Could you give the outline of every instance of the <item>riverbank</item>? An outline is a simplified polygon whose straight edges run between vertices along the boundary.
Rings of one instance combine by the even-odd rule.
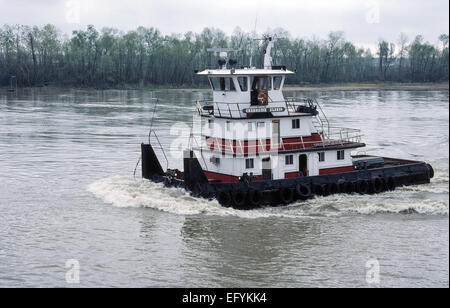
[[[430,91],[449,90],[449,82],[437,83],[385,83],[357,83],[335,84],[316,84],[296,86],[294,85],[286,85],[284,90],[303,91],[371,91],[375,90],[394,91]]]
[[[380,83],[355,83],[333,84],[327,84],[285,85],[284,90],[289,91],[303,91],[307,92],[322,91],[436,91],[449,90],[449,82],[435,83],[394,83],[382,82]],[[70,90],[134,90],[157,91],[169,92],[176,91],[189,92],[206,91],[210,89],[203,87],[173,86],[150,86],[136,87],[130,86],[111,88],[80,87],[60,86],[55,86],[38,87],[30,87],[18,88],[18,90],[25,89],[41,89],[50,90],[55,89],[59,90],[63,89]],[[0,92],[9,92],[9,87],[0,87]]]

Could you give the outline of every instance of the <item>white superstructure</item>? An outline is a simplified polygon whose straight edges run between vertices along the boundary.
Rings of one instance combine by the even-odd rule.
[[[360,141],[360,135],[358,130],[334,128],[330,126],[318,103],[312,100],[286,99],[282,91],[287,77],[294,73],[281,66],[274,66],[270,54],[273,40],[268,38],[268,45],[265,53],[263,69],[249,67],[237,69],[228,67],[222,59],[219,69],[207,69],[197,74],[208,78],[213,92],[213,100],[209,102],[197,102],[197,107],[202,120],[201,146],[192,147],[210,181],[237,182],[244,176],[251,176],[254,181],[263,180],[291,178],[346,172],[354,170],[350,153],[353,149],[364,146]]]

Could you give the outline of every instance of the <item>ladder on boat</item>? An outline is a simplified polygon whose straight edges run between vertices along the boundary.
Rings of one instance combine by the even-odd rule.
[[[330,124],[321,106],[315,98],[313,103],[317,106],[319,113],[314,117],[312,119],[313,124],[318,133],[321,135],[323,140],[325,140],[329,138],[331,133],[330,128]]]

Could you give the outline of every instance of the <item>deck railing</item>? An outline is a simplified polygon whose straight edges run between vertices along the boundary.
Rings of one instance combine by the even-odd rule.
[[[314,149],[319,150],[322,148],[334,146],[343,146],[361,143],[361,135],[360,130],[336,127],[330,127],[331,135],[331,138],[326,138],[322,135],[316,140],[312,140],[302,137],[295,138],[300,141],[290,142],[286,142],[282,140],[278,143],[270,139],[264,139],[244,141],[236,140],[229,140],[220,138],[208,137],[204,140],[201,146],[193,147],[197,150],[207,150],[221,153],[225,153],[239,155],[265,153],[274,153],[282,151],[293,151],[307,149]]]
[[[288,114],[289,115],[294,115],[297,111],[299,106],[314,108],[314,106],[320,106],[312,100],[310,99],[304,99],[288,98],[281,101],[276,101],[270,100],[270,103],[272,106],[266,105],[251,104],[250,102],[240,103],[235,103],[217,102],[209,100],[201,100],[197,101],[197,109],[199,114],[205,116],[210,116],[214,115],[222,118],[237,119],[243,119],[247,118],[247,115],[242,115],[245,109],[252,108],[270,108],[274,105],[276,104],[276,107],[284,107]]]

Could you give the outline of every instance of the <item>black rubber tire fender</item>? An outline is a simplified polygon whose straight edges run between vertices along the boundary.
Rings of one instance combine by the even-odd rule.
[[[380,177],[376,177],[372,179],[370,185],[371,183],[371,191],[374,193],[380,193],[383,191],[385,184],[384,186],[383,179]]]
[[[286,188],[282,188],[279,190],[280,196],[281,201],[285,204],[288,204],[293,202],[294,194],[294,190],[291,188],[290,188],[284,187]]]
[[[339,188],[338,184],[334,182],[330,182],[328,185],[328,191],[330,195],[333,195],[338,193],[339,192]]]
[[[220,204],[225,207],[230,207],[231,203],[231,196],[229,192],[227,191],[220,191],[219,193],[218,191],[217,199],[219,203]]]
[[[352,194],[354,191],[354,185],[353,183],[349,181],[344,181],[346,182],[342,182],[340,186],[340,192],[343,193],[348,194]]]
[[[312,194],[310,186],[302,183],[298,183],[296,187],[296,191],[298,198],[302,200],[306,200],[310,198],[312,195]]]
[[[231,198],[233,206],[239,209],[244,208],[244,207],[246,203],[246,198],[247,194],[245,191],[241,190],[231,191]]]
[[[427,164],[429,178],[431,179],[434,178],[435,174],[433,167],[429,164]]]
[[[252,189],[248,192],[247,199],[248,197],[248,203],[253,207],[259,207],[261,204],[263,200],[263,194],[260,190]]]
[[[369,193],[370,187],[369,182],[366,180],[359,180],[356,185],[356,191],[360,194],[364,195]]]
[[[391,176],[386,179],[388,180],[385,180],[385,185],[387,190],[392,191],[394,191],[396,188],[396,184],[395,179]]]
[[[328,185],[326,184],[315,184],[314,187],[314,193],[315,195],[324,196],[328,196],[329,194]]]

